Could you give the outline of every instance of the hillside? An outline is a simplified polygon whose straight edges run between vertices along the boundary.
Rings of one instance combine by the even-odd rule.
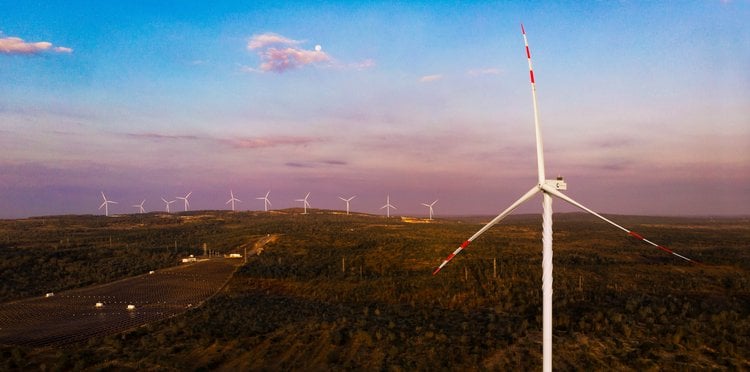
[[[118,369],[330,370],[539,369],[541,365],[541,217],[520,215],[491,229],[437,276],[429,275],[445,256],[481,226],[476,221],[440,220],[433,223],[412,223],[366,215],[346,215],[316,210],[307,216],[290,210],[269,213],[194,212],[170,215],[160,213],[117,217],[67,216],[0,222],[0,250],[7,259],[2,261],[2,299],[9,300],[98,283],[170,265],[186,254],[203,254],[203,242],[209,251],[242,253],[240,248],[270,233],[280,237],[238,271],[224,290],[201,307],[176,317],[113,336],[98,338],[65,349],[32,349],[14,346],[2,346],[3,368]],[[626,236],[587,216],[562,214],[555,219],[554,367],[561,369],[750,369],[750,253],[747,246],[750,230],[747,219],[625,217],[618,220],[651,239],[705,264],[693,266]]]

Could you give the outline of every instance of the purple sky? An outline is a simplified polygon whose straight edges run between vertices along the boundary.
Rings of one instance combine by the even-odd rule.
[[[101,191],[120,204],[111,207],[111,213],[132,213],[144,198],[146,211],[163,210],[162,197],[171,200],[192,190],[191,209],[225,209],[231,188],[241,201],[238,210],[262,210],[261,196],[270,190],[274,209],[301,206],[296,200],[309,192],[312,208],[345,208],[338,196],[358,195],[351,205],[353,211],[379,213],[388,193],[399,214],[427,215],[426,203],[436,199],[435,215],[496,214],[536,183],[533,119],[527,64],[518,22],[525,22],[534,61],[548,178],[565,175],[570,197],[603,213],[670,215],[750,215],[750,27],[750,3],[743,1],[706,1],[683,4],[636,3],[552,4],[472,4],[432,3],[361,5],[334,2],[278,5],[167,3],[160,9],[138,4],[98,5],[75,1],[58,4],[31,1],[3,7],[0,40],[0,218],[69,213],[100,214]],[[519,212],[540,212],[539,199],[524,206]],[[555,211],[574,211],[557,200]]]

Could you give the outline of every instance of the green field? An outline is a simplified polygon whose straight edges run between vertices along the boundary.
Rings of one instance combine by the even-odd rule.
[[[108,218],[96,216],[66,216],[0,221],[0,299],[6,301],[105,282],[176,264],[179,258],[189,254],[202,255],[204,242],[209,251],[242,253],[245,246],[271,233],[281,236],[260,255],[250,258],[224,290],[201,307],[167,320],[62,349],[32,349],[10,345],[0,348],[1,369],[123,369],[332,370],[541,369],[541,216],[515,216],[488,231],[436,276],[430,274],[443,258],[480,227],[481,218],[441,220],[431,223],[407,223],[399,219],[313,210],[311,215],[299,215],[297,209],[274,212],[192,212],[169,215],[159,213]],[[691,218],[610,216],[616,221],[669,248],[705,264],[692,265],[626,236],[620,231],[583,214],[559,214],[555,218],[553,367],[560,369],[750,369],[750,221],[746,218]]]

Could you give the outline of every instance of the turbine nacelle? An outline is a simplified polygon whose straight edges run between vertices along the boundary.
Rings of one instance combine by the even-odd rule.
[[[567,190],[567,185],[563,177],[559,175],[556,179],[552,180],[545,180],[545,181],[544,185],[547,186],[551,187],[557,190]],[[540,184],[540,188],[542,188],[543,190],[543,188]]]

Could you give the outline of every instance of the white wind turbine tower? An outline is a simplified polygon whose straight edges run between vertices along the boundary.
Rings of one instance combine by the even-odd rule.
[[[268,212],[268,208],[271,204],[270,199],[269,201],[268,197],[270,193],[270,189],[266,194],[265,196],[261,197],[257,197],[256,199],[265,201],[264,202],[264,211]]]
[[[166,208],[167,209],[165,209],[167,213],[170,213],[170,204],[176,202],[176,200],[167,201],[166,199],[162,198],[163,202],[164,201]]]
[[[545,175],[542,138],[539,122],[537,106],[535,81],[527,39],[523,25],[521,25],[529,67],[534,114],[538,176],[537,184],[462,244],[445,259],[433,273],[434,276],[452,259],[464,249],[475,239],[495,224],[499,222],[524,202],[539,193],[543,195],[543,228],[542,232],[543,242],[543,257],[542,261],[543,275],[543,371],[551,371],[552,367],[552,261],[553,256],[552,245],[552,196],[556,197],[589,213],[623,231],[629,235],[684,260],[692,263],[696,262],[665,247],[650,241],[638,234],[619,225],[568,197],[559,190],[566,190],[566,185],[561,176],[554,180],[546,180]]]
[[[98,209],[101,209],[103,206],[105,210],[105,216],[108,216],[108,204],[118,204],[118,203],[114,201],[108,200],[107,199],[105,195],[102,190],[101,194],[103,199],[103,202]]]
[[[184,200],[184,211],[188,211],[189,207],[188,197],[192,194],[192,191],[190,191],[186,196],[182,197],[176,197],[176,199],[179,199]]]
[[[297,199],[294,201],[298,201],[303,202],[304,212],[301,214],[307,214],[307,208],[310,207],[308,200],[307,200],[310,194],[310,192],[308,192],[305,197],[304,199]]]
[[[145,198],[140,204],[132,205],[132,207],[137,208],[139,208],[139,212],[137,213],[145,213],[144,207],[143,206],[145,202]]]
[[[230,190],[230,199],[224,204],[229,204],[231,201],[231,205],[232,211],[235,211],[235,200],[236,202],[240,202],[242,201],[236,198],[235,197],[232,190]]]
[[[387,216],[389,219],[390,215],[390,208],[397,209],[396,207],[390,204],[390,198],[388,194],[387,196],[387,203],[379,209],[384,209],[384,207],[387,211]]]
[[[340,196],[339,197],[342,201],[346,202],[346,214],[349,215],[350,209],[350,201],[357,197],[355,196],[352,196],[348,199],[346,199]]]
[[[433,218],[433,207],[437,202],[438,201],[436,198],[436,200],[429,204],[424,203],[420,203],[424,206],[428,207],[429,209],[429,220],[432,220]]]

